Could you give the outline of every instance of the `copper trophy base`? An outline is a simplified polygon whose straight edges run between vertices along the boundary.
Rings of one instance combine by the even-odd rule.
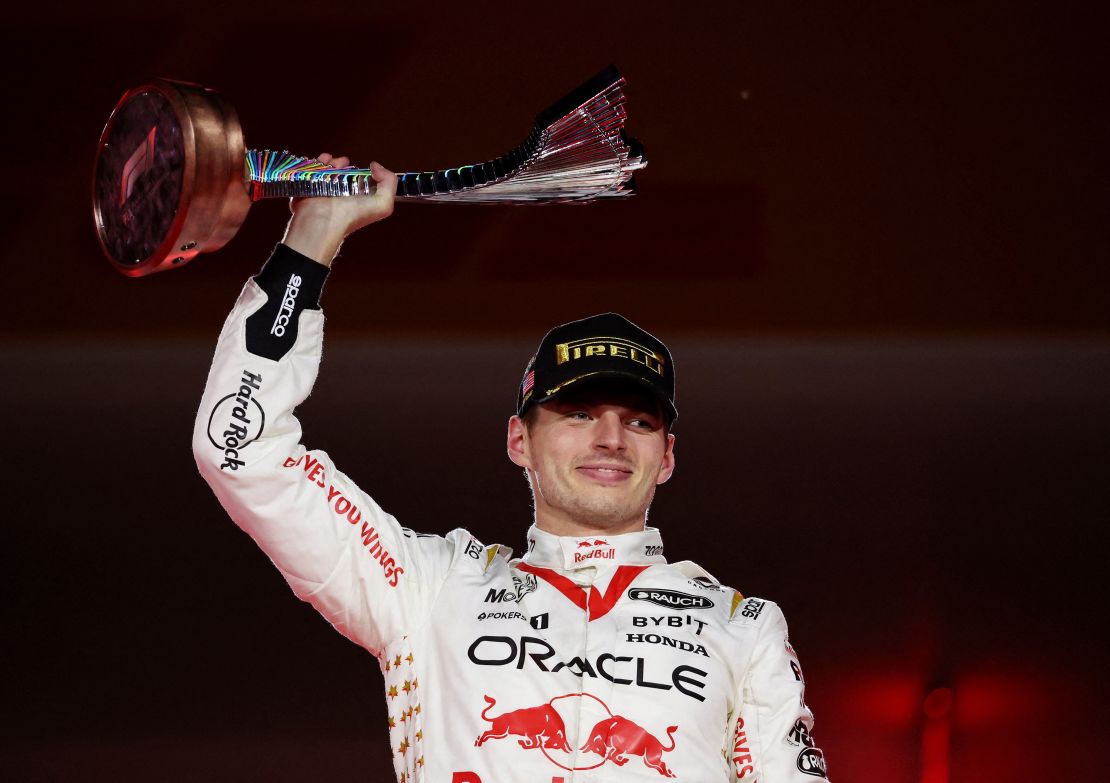
[[[251,203],[244,177],[245,140],[234,108],[216,92],[194,84],[159,79],[128,91],[120,100],[105,127],[98,146],[93,182],[93,210],[98,239],[106,256],[119,272],[129,276],[141,276],[183,265],[200,253],[218,250],[234,236],[246,216]]]

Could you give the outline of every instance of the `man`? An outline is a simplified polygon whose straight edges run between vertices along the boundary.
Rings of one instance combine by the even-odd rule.
[[[260,274],[247,283],[221,334],[195,427],[194,452],[201,472],[231,516],[268,554],[299,597],[313,604],[339,631],[377,656],[384,674],[393,762],[400,782],[505,783],[679,779],[684,781],[780,783],[824,778],[824,759],[811,739],[812,715],[804,703],[804,681],[779,608],[770,601],[742,596],[690,562],[666,563],[658,530],[644,526],[654,491],[674,470],[674,379],[671,358],[664,344],[615,313],[555,327],[542,341],[521,382],[506,441],[509,458],[525,470],[536,503],[525,556],[514,560],[506,547],[482,544],[462,528],[441,536],[418,535],[401,526],[334,466],[325,452],[305,450],[293,410],[310,392],[320,360],[323,319],[317,303],[329,266],[346,234],[391,214],[395,177],[374,163],[378,192],[370,197],[294,201],[288,232]]]

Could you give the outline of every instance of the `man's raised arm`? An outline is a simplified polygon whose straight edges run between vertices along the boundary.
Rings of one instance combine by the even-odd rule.
[[[453,541],[435,537],[419,538],[403,528],[335,467],[326,453],[301,446],[301,427],[292,410],[307,398],[315,381],[321,353],[324,319],[318,302],[330,265],[345,236],[392,213],[396,177],[391,172],[374,163],[378,192],[373,196],[296,199],[286,235],[260,273],[248,281],[221,332],[194,429],[193,450],[200,471],[232,519],[261,546],[300,598],[310,602],[345,635],[378,654],[429,609],[454,555]],[[346,159],[321,156],[320,160],[346,166]]]

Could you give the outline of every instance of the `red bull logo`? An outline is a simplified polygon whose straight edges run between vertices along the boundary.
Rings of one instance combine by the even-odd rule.
[[[579,563],[587,560],[600,559],[615,559],[615,549],[610,548],[606,549],[592,549],[586,553],[574,552],[574,562]]]
[[[523,749],[548,748],[562,750],[566,752],[570,750],[565,734],[565,727],[562,718],[550,704],[546,704],[509,711],[493,718],[487,717],[487,713],[497,702],[486,694],[484,697],[488,705],[481,714],[482,719],[491,723],[491,728],[481,734],[475,741],[475,746],[480,747],[489,739],[499,739],[514,735],[524,737],[517,742]]]
[[[585,553],[578,551],[574,552],[573,561],[577,564],[588,560],[601,559],[615,560],[615,548],[610,546],[606,540],[602,539],[596,539],[594,540],[583,540],[577,542],[577,549],[588,549]]]
[[[678,726],[669,726],[666,731],[671,747],[664,747],[660,741],[642,727],[620,715],[615,715],[610,718],[597,723],[590,732],[590,737],[580,749],[600,755],[621,767],[629,761],[628,756],[642,756],[645,765],[657,771],[665,777],[675,777],[662,760],[662,753],[673,751],[675,747],[673,733],[677,730]]]
[[[595,769],[609,762],[622,767],[634,757],[640,757],[646,766],[669,778],[677,777],[663,760],[663,754],[673,751],[677,745],[674,736],[679,726],[666,727],[667,746],[641,725],[623,716],[613,714],[601,699],[586,693],[573,693],[555,697],[545,704],[512,710],[490,718],[489,713],[497,702],[489,696],[484,696],[487,706],[481,713],[481,719],[492,725],[476,739],[475,746],[480,747],[489,740],[516,736],[518,745],[525,750],[537,749],[555,766],[568,771],[581,771]],[[594,724],[585,737],[585,742],[573,752],[567,740],[564,720],[559,710],[582,711],[581,699],[591,699],[606,716]],[[599,756],[600,761],[583,763],[582,756],[587,753]]]

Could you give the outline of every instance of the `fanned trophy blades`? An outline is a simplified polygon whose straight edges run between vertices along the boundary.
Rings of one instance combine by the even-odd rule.
[[[429,201],[491,203],[555,203],[591,201],[598,198],[625,197],[635,192],[634,173],[648,164],[641,144],[623,134],[627,113],[623,86],[626,82],[615,66],[610,66],[540,113],[530,134],[518,147],[498,158],[482,163],[430,172],[398,174],[398,198]],[[374,184],[367,169],[329,167],[313,159],[267,150],[250,150],[247,155],[251,199],[300,196],[343,196],[373,192]]]
[[[375,186],[369,170],[355,167],[338,168],[283,151],[247,150],[234,107],[214,89],[160,78],[125,93],[108,120],[99,143],[93,181],[93,216],[102,250],[119,272],[129,276],[141,276],[183,265],[200,253],[217,250],[235,235],[254,200],[273,197],[344,196],[373,193]],[[420,201],[529,204],[581,202],[629,196],[635,192],[634,173],[648,164],[641,144],[623,134],[627,114],[622,75],[612,65],[540,113],[526,139],[510,152],[486,162],[435,171],[398,174],[398,199]]]

